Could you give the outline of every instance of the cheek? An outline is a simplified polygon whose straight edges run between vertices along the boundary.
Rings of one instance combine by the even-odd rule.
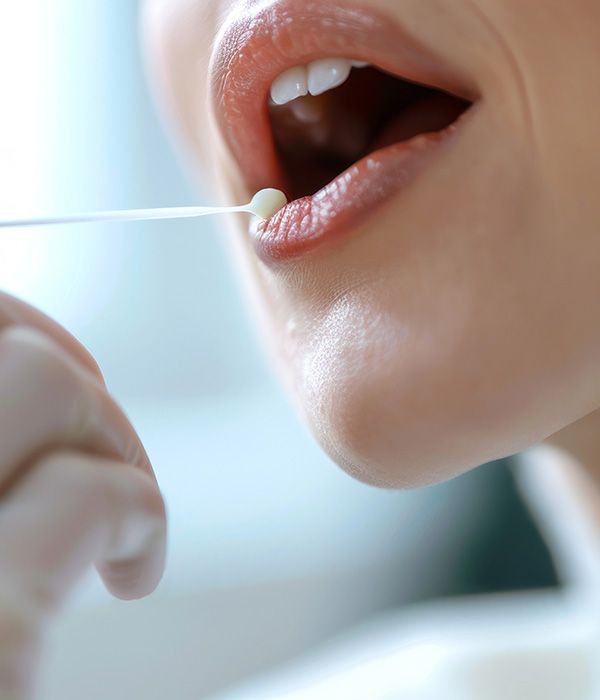
[[[188,171],[209,190],[213,187],[213,173],[217,166],[215,143],[219,143],[219,136],[213,126],[209,104],[209,67],[211,52],[219,26],[219,19],[223,11],[223,1],[216,0],[147,0],[142,14],[144,59],[151,88],[157,98],[156,103],[166,123],[172,127],[171,134]]]

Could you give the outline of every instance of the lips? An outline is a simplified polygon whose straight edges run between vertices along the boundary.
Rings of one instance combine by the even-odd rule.
[[[386,16],[355,5],[285,0],[251,5],[243,14],[237,11],[221,32],[213,58],[211,71],[213,103],[216,119],[241,172],[250,194],[265,187],[276,187],[290,194],[293,190],[273,134],[269,109],[269,92],[274,80],[286,70],[327,57],[349,58],[365,62],[388,74],[473,101],[474,91],[467,78],[458,73]],[[445,127],[396,142],[388,133],[385,146],[379,138],[376,148],[345,169],[317,191],[295,199],[269,221],[261,223],[252,230],[256,253],[267,263],[285,262],[342,240],[395,195],[399,195],[442,150],[441,146],[450,144],[462,119],[458,119]]]

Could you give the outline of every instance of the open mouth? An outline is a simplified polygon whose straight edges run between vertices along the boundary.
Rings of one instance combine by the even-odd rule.
[[[267,263],[286,261],[338,240],[359,228],[361,222],[392,197],[405,189],[456,131],[462,117],[477,98],[477,88],[386,17],[355,5],[306,0],[300,8],[295,0],[276,0],[252,7],[225,26],[213,58],[212,85],[215,114],[226,142],[241,170],[250,194],[266,186],[284,190],[291,203],[271,219],[256,226],[252,231],[256,252]]]
[[[360,160],[377,151],[392,145],[407,142],[419,135],[440,133],[455,123],[472,103],[437,89],[409,82],[358,61],[335,59],[320,59],[307,66],[293,67],[277,78],[272,86],[269,112],[274,141],[285,179],[288,197],[292,200],[315,194]]]

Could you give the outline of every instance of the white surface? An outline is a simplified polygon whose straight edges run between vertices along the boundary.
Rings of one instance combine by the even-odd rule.
[[[296,700],[416,700],[594,700],[599,696],[594,694],[597,659],[595,626],[583,610],[570,607],[565,597],[557,594],[540,593],[437,603],[418,607],[407,613],[387,616],[355,631],[349,638],[258,682],[248,684],[236,691],[216,696],[211,700]]]
[[[325,700],[338,697],[347,700],[523,700],[597,700],[600,696],[600,590],[598,583],[600,540],[595,514],[577,496],[569,476],[578,466],[569,456],[548,447],[537,447],[520,456],[521,482],[567,585],[560,593],[543,592],[457,600],[420,606],[397,616],[390,615],[354,632],[352,636],[252,683],[212,699],[219,700]]]

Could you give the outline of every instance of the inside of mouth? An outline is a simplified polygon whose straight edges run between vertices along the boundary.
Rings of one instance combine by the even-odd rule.
[[[275,145],[286,176],[289,199],[297,199],[315,193],[356,162],[373,152],[399,142],[407,141],[420,134],[442,131],[456,121],[470,106],[469,102],[439,90],[409,82],[371,67],[353,70],[345,84],[316,97],[307,95],[280,106],[271,103],[269,107]]]

